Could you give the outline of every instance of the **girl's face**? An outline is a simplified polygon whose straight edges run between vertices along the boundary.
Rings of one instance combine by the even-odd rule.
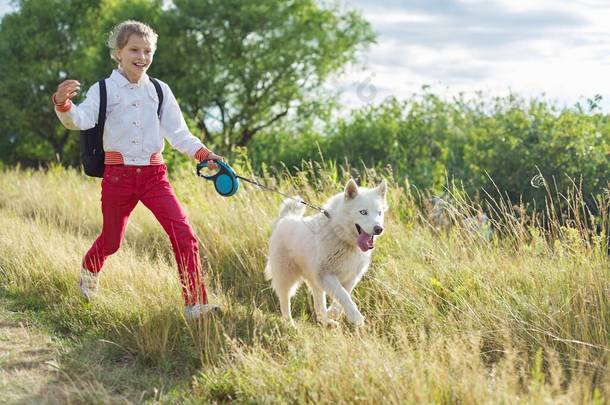
[[[130,82],[137,83],[144,73],[145,73],[152,62],[154,53],[154,47],[149,40],[138,35],[131,34],[124,47],[118,50],[117,55],[120,62],[120,66],[123,72]]]

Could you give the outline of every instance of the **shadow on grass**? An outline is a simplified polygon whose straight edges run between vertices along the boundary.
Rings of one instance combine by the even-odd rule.
[[[138,310],[124,311],[84,302],[76,293],[58,294],[63,289],[60,284],[54,294],[38,294],[34,291],[8,287],[0,289],[0,298],[10,310],[18,313],[38,328],[46,331],[61,343],[58,380],[41,392],[32,393],[32,401],[51,396],[60,401],[90,403],[121,402],[130,403],[179,397],[190,391],[193,375],[210,367],[222,368],[230,358],[229,349],[236,343],[243,347],[255,344],[272,346],[275,352],[281,351],[292,332],[277,316],[269,316],[253,305],[236,304],[223,310],[220,314],[212,315],[194,322],[187,322],[177,308],[152,308],[146,311]]]

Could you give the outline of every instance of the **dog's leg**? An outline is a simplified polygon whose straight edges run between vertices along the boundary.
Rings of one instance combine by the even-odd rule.
[[[281,311],[283,316],[290,324],[290,325],[294,326],[294,322],[291,316],[291,311],[290,298],[288,295],[284,295],[280,297],[279,296]]]
[[[318,287],[313,287],[309,286],[313,297],[316,316],[317,321],[326,326],[337,327],[338,323],[328,317],[327,313],[326,298],[326,294],[324,290]]]
[[[332,319],[338,320],[340,317],[343,312],[343,308],[339,301],[333,298],[331,305],[328,311],[328,316]],[[348,294],[351,296],[351,292],[359,280],[359,278],[355,278],[344,285],[343,286]]]
[[[290,301],[293,294],[294,285],[287,285],[287,283],[283,283],[277,286],[274,286],[280,303],[281,312],[283,317],[294,327],[294,322],[291,316],[291,305]]]
[[[347,319],[356,326],[362,326],[364,323],[364,318],[351,298],[348,292],[334,275],[330,274],[323,274],[320,279],[325,291],[341,304],[346,313]]]
[[[299,281],[298,279],[289,267],[284,267],[283,271],[274,273],[272,281],[272,286],[276,293],[280,303],[281,312],[283,316],[290,324],[294,326],[293,320],[291,316],[291,305],[290,301],[297,289],[299,285]]]

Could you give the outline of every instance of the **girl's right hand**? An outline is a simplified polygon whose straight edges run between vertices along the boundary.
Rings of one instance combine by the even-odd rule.
[[[77,95],[80,90],[80,83],[75,80],[66,80],[59,84],[56,92],[53,96],[53,101],[54,99],[55,104],[64,104],[67,100],[71,99]]]
[[[214,170],[218,168],[218,166],[216,162],[217,160],[224,161],[224,157],[217,155],[214,153],[210,151],[208,155],[205,160],[207,160],[209,169]]]

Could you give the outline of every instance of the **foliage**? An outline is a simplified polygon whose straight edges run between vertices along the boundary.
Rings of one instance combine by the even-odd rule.
[[[68,0],[64,1],[20,0],[16,11],[3,17],[0,27],[0,135],[0,161],[32,165],[57,159],[66,164],[78,164],[76,137],[61,126],[54,114],[50,98],[58,83],[67,78],[80,80],[83,93],[99,79],[108,76],[113,66],[106,47],[106,35],[115,24],[126,19],[137,19],[149,24],[160,33],[156,60],[149,73],[169,83],[193,127],[211,145],[227,153],[236,145],[245,145],[259,131],[281,120],[294,111],[307,111],[329,96],[317,94],[327,77],[342,70],[345,65],[355,59],[356,52],[375,39],[370,26],[357,12],[342,9],[336,4],[323,7],[313,0],[269,0],[254,2],[242,0],[220,1],[178,0],[166,6],[162,0]]]
[[[173,7],[164,16],[162,26],[167,31],[160,33],[167,43],[159,54],[158,71],[173,82],[189,116],[196,117],[197,125],[208,139],[226,153],[235,146],[245,146],[255,134],[297,110],[306,110],[325,96],[319,90],[329,76],[341,71],[346,64],[354,60],[356,51],[375,40],[370,25],[355,11],[344,11],[336,5],[322,7],[315,0],[263,0],[255,2],[239,0],[176,0]]]
[[[87,32],[98,28],[94,10],[99,10],[99,0],[53,0],[47,1],[23,0],[18,3],[20,11],[3,16],[0,28],[0,95],[0,141],[2,145],[0,157],[3,161],[11,163],[30,163],[54,160],[56,155],[60,160],[74,161],[65,154],[73,141],[67,131],[59,129],[50,98],[60,80],[75,76],[84,82],[92,80],[92,67],[96,60],[92,56]]]
[[[377,106],[370,106],[354,111],[323,134],[308,131],[296,137],[288,131],[267,133],[252,142],[248,147],[255,167],[284,165],[291,170],[301,167],[302,160],[323,158],[341,164],[348,162],[360,170],[365,167],[381,169],[389,165],[396,177],[408,179],[410,185],[419,189],[440,193],[457,181],[470,195],[487,194],[497,197],[507,197],[514,203],[535,201],[543,206],[547,195],[542,183],[547,182],[561,191],[578,184],[587,200],[604,192],[608,186],[610,167],[610,120],[608,115],[581,110],[577,108],[559,110],[544,100],[533,99],[526,101],[513,95],[489,100],[480,94],[471,100],[461,97],[445,101],[437,95],[425,91],[405,101],[390,99]],[[536,176],[541,183],[532,181]]]

